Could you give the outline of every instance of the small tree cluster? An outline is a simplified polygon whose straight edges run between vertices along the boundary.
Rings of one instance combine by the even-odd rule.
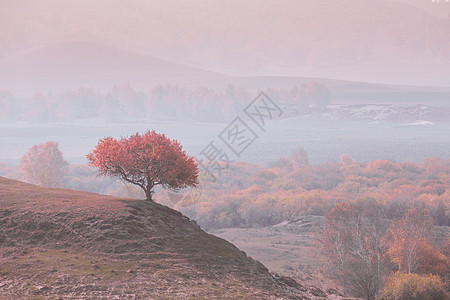
[[[375,200],[369,198],[353,203],[341,203],[336,205],[328,214],[322,231],[320,236],[316,241],[315,247],[324,259],[325,266],[342,284],[344,289],[357,296],[367,299],[374,299],[381,285],[383,273],[385,270],[383,263],[383,254],[385,253],[387,244],[386,233],[388,227],[385,220],[381,217],[382,206]]]
[[[325,267],[342,283],[343,287],[354,295],[368,299],[374,299],[382,285],[382,278],[386,276],[388,271],[398,269],[405,274],[433,274],[444,278],[450,269],[448,257],[432,246],[431,242],[433,221],[426,209],[419,210],[414,207],[410,208],[406,214],[401,220],[388,224],[388,220],[382,218],[383,207],[371,198],[351,203],[339,203],[327,214],[325,224],[316,242],[315,247],[323,258]],[[399,285],[404,285],[411,281],[415,285],[409,289],[421,289],[419,285],[431,278],[407,277],[395,274],[392,280],[397,286],[387,288],[397,290]],[[390,297],[386,289],[386,295],[381,299],[436,299],[434,298],[403,298]]]
[[[393,262],[399,266],[400,271],[410,274],[416,272],[420,265],[420,263],[423,258],[423,252],[429,246],[434,222],[426,210],[419,211],[415,208],[411,208],[407,213],[404,218],[394,223],[391,229],[391,234],[392,238],[390,244],[389,254]]]

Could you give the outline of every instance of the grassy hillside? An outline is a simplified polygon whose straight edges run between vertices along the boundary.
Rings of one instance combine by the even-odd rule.
[[[315,287],[307,288],[287,278],[272,276],[262,264],[252,259],[229,242],[204,232],[195,223],[176,211],[156,203],[122,199],[89,193],[58,189],[47,189],[0,177],[0,295],[7,298],[90,297],[114,297],[201,299],[221,298],[232,299],[300,299],[326,295]]]

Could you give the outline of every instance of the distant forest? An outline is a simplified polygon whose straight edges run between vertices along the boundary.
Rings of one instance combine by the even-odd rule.
[[[41,123],[69,123],[94,118],[103,123],[140,122],[159,120],[169,120],[215,122],[228,121],[234,118],[255,96],[244,89],[228,85],[225,90],[220,92],[210,88],[204,87],[190,89],[176,85],[157,85],[148,93],[140,92],[133,89],[129,83],[122,85],[115,85],[109,92],[103,93],[90,88],[82,87],[76,90],[72,90],[59,93],[36,93],[34,96],[18,100],[11,92],[4,90],[0,92],[0,122],[27,121]],[[268,89],[264,91],[274,100],[281,100],[294,108],[293,113],[304,112],[312,108],[319,108],[324,107],[331,102],[330,90],[322,84],[313,81],[308,83],[297,85],[290,89]]]
[[[205,228],[246,227],[268,226],[303,215],[325,216],[337,203],[369,198],[378,201],[383,208],[382,214],[384,218],[392,220],[402,218],[410,207],[427,208],[436,225],[450,226],[450,159],[430,158],[418,163],[396,163],[385,160],[377,160],[363,163],[356,161],[346,154],[342,155],[340,162],[315,165],[310,165],[305,151],[301,148],[290,157],[282,158],[266,168],[247,164],[233,164],[218,181],[213,181],[205,175],[201,181],[202,193],[194,201],[188,197],[182,198],[171,195],[176,207],[195,220]]]

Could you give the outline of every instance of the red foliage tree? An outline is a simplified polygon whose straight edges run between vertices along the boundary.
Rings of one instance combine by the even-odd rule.
[[[163,134],[159,134],[154,131],[148,131],[141,135],[137,133],[127,138],[122,137],[119,141],[111,137],[107,137],[101,140],[92,152],[87,155],[90,166],[99,168],[99,173],[103,175],[116,176],[127,182],[137,185],[144,190],[147,200],[152,201],[153,188],[158,185],[168,189],[179,190],[190,186],[195,188],[198,183],[198,168],[193,158],[186,155],[178,141],[169,139]]]

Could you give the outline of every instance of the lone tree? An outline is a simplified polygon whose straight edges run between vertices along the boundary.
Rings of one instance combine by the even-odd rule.
[[[109,137],[100,140],[94,150],[87,155],[90,166],[99,168],[99,173],[103,175],[116,176],[127,182],[137,185],[144,190],[147,200],[152,201],[153,190],[155,186],[160,185],[167,189],[178,190],[191,186],[196,187],[198,183],[198,168],[193,158],[186,155],[178,141],[169,139],[163,134],[156,133],[155,131],[148,131],[141,135],[137,133],[127,138],[123,137],[119,140]]]
[[[64,184],[65,169],[68,163],[63,159],[63,155],[58,147],[58,143],[54,141],[49,141],[44,144],[34,145],[21,159],[21,169],[26,181],[46,187],[62,187]]]

